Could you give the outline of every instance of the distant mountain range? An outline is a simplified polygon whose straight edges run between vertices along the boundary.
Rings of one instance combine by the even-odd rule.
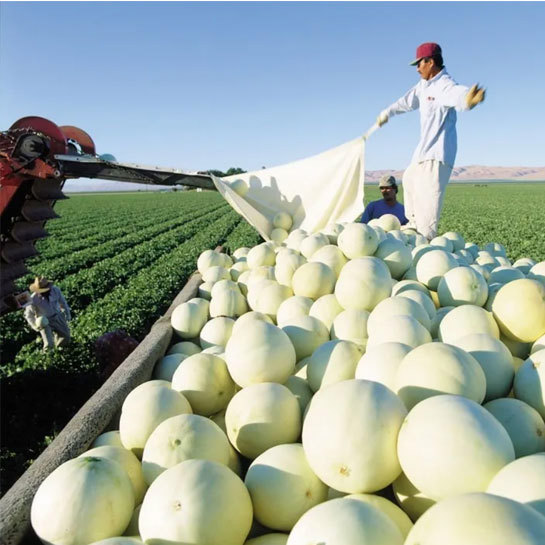
[[[502,167],[475,165],[455,167],[451,176],[451,181],[458,181],[497,180],[530,181],[545,181],[545,167]],[[397,180],[402,180],[403,170],[398,170],[394,171],[390,170],[376,170],[372,171],[366,171],[365,177],[367,182],[378,182],[381,177],[385,174],[392,174]]]

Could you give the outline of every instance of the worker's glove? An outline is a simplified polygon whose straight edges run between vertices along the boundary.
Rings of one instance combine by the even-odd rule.
[[[475,84],[470,89],[466,97],[466,104],[469,109],[474,108],[478,104],[484,101],[485,97],[485,89]]]
[[[381,112],[377,118],[376,122],[379,127],[380,127],[386,123],[388,122],[388,116],[386,113],[382,112]]]

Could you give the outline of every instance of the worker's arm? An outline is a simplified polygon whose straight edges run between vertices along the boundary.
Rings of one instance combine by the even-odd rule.
[[[25,307],[24,313],[24,317],[27,322],[34,331],[38,331],[41,329],[37,325],[36,321],[38,316],[35,305],[30,304]]]
[[[379,126],[381,126],[388,121],[389,118],[393,116],[415,110],[419,108],[419,100],[417,92],[418,83],[398,100],[389,106],[378,115],[377,122]]]
[[[466,111],[471,109],[484,100],[485,96],[485,90],[476,84],[469,88],[466,86],[457,84],[451,77],[447,81],[445,86],[437,98],[439,104],[443,106],[455,108],[458,111]]]

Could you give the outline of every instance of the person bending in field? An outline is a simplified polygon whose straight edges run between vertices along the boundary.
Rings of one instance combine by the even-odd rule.
[[[43,348],[45,352],[56,347],[64,346],[70,342],[70,331],[68,323],[71,319],[71,312],[67,302],[59,288],[55,286],[45,278],[41,277],[36,277],[34,281],[29,287],[32,294],[28,303],[25,305],[24,316],[32,329],[40,333],[43,341]]]
[[[421,136],[410,165],[404,172],[403,179],[405,212],[410,226],[430,240],[437,235],[437,228],[446,188],[454,165],[457,148],[456,123],[457,118],[456,111],[465,111],[471,109],[484,100],[486,91],[475,84],[470,88],[457,84],[446,71],[443,60],[441,47],[435,43],[423,43],[416,49],[416,59],[409,64],[415,65],[422,79],[402,97],[380,113],[376,121],[379,126],[384,125],[391,116],[419,109],[420,115]]]
[[[398,187],[394,176],[384,175],[379,182],[379,186],[383,199],[370,202],[365,208],[360,221],[362,223],[368,223],[370,220],[378,218],[385,214],[392,214],[396,216],[402,225],[406,224],[408,221],[405,215],[404,205],[397,201]]]

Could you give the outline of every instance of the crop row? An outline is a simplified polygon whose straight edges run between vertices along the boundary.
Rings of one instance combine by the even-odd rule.
[[[107,241],[100,244],[90,244],[83,250],[72,252],[68,258],[64,256],[56,259],[44,261],[39,267],[40,274],[52,279],[60,279],[81,269],[104,259],[110,257],[177,227],[202,215],[222,207],[223,203],[217,203],[197,210],[193,207],[189,208],[189,212],[181,214],[173,219],[171,213],[169,221],[161,221],[157,218],[150,220],[151,224],[148,228],[141,227],[134,233],[122,235],[121,228],[118,233],[111,233]],[[102,236],[108,236],[106,232]]]
[[[225,204],[219,208],[198,217],[152,239],[141,243],[113,257],[102,260],[91,268],[83,269],[76,273],[68,276],[56,283],[64,294],[71,307],[74,315],[86,308],[89,303],[98,299],[125,281],[140,270],[153,263],[163,255],[170,252],[176,248],[183,242],[191,238],[206,225],[213,222],[230,211],[229,205]],[[30,329],[23,318],[22,313],[18,312],[3,317],[1,321],[3,334],[1,351],[4,364],[12,360],[21,345],[28,343],[36,336]],[[39,265],[35,269],[36,274],[42,274]]]
[[[214,203],[222,202],[221,197],[214,193],[200,193],[189,192],[183,194],[161,195],[162,194],[139,195],[140,201],[128,198],[135,195],[109,197],[105,195],[77,197],[72,197],[70,201],[62,201],[55,206],[61,218],[47,224],[47,229],[52,236],[39,243],[41,254],[48,257],[51,250],[55,256],[55,250],[70,243],[80,244],[83,240],[101,233],[119,228],[124,229],[126,234],[134,229],[138,229],[139,224],[145,225],[149,223],[149,218],[167,218],[183,213],[190,208],[201,207]],[[89,206],[89,202],[94,206],[88,211],[84,219],[80,217],[80,211],[84,205]],[[90,239],[88,243],[97,243]]]

